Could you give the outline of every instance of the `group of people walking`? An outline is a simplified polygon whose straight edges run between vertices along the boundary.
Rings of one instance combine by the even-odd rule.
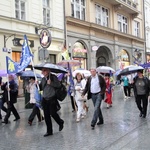
[[[92,75],[85,79],[81,73],[77,73],[74,80],[74,90],[72,94],[72,98],[74,99],[73,104],[76,110],[76,122],[79,122],[81,119],[86,117],[86,109],[85,104],[87,99],[92,99],[93,104],[94,108],[93,116],[91,120],[91,128],[94,129],[95,125],[99,125],[104,124],[104,118],[102,113],[101,106],[102,100],[107,103],[107,108],[110,108],[112,105],[112,94],[114,85],[110,78],[110,74],[105,74],[105,77],[97,73],[95,67],[90,69],[91,74]],[[51,116],[55,120],[59,127],[59,131],[63,130],[64,124],[64,120],[60,118],[57,112],[60,106],[55,93],[55,89],[60,88],[61,84],[55,75],[51,73],[50,69],[46,68],[42,68],[42,73],[44,76],[41,81],[42,82],[35,81],[35,78],[30,78],[30,83],[27,88],[30,93],[30,101],[33,105],[33,109],[28,119],[28,124],[31,125],[36,114],[39,122],[45,119],[46,127],[46,132],[43,137],[53,135],[53,130]],[[4,92],[0,96],[0,108],[7,113],[3,122],[7,124],[11,111],[15,117],[14,122],[21,118],[20,117],[17,111],[14,106],[17,100],[18,88],[17,84],[16,84],[12,75],[9,75],[9,83],[2,84],[1,80],[1,88]],[[150,82],[147,78],[143,76],[143,70],[138,70],[137,75],[134,79],[132,84],[133,84],[135,98],[137,106],[140,112],[140,117],[146,118],[147,112],[148,98],[150,90]],[[43,91],[42,108],[44,113],[43,117],[39,108],[36,103],[34,96],[34,91],[38,84],[41,91]],[[125,83],[129,79],[125,78],[121,80]],[[4,105],[5,101],[7,104],[7,109]],[[128,90],[124,86],[124,91]],[[0,119],[2,119],[1,113],[0,115]]]

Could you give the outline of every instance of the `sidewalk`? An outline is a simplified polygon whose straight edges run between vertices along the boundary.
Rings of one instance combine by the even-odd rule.
[[[16,106],[19,111],[21,118],[17,123],[13,121],[14,117],[13,114],[10,118],[10,123],[5,125],[5,124],[0,123],[0,150],[78,150],[76,149],[83,150],[150,150],[150,141],[149,143],[150,135],[150,119],[149,114],[146,119],[139,117],[139,112],[136,106],[134,98],[129,99],[124,102],[123,96],[119,88],[116,88],[113,99],[113,107],[109,109],[106,109],[106,104],[102,104],[102,110],[104,118],[104,124],[99,126],[95,126],[95,130],[91,130],[90,124],[93,113],[93,105],[91,100],[87,102],[89,106],[89,111],[86,118],[82,120],[78,123],[75,122],[76,118],[76,114],[71,112],[72,111],[71,104],[69,97],[66,98],[64,102],[61,103],[61,110],[59,113],[61,117],[65,120],[64,129],[59,133],[59,127],[54,120],[52,120],[53,124],[54,135],[47,137],[43,137],[46,131],[45,121],[38,123],[36,117],[32,126],[29,126],[27,122],[28,117],[31,112],[31,109],[24,109],[24,98],[19,98]],[[149,106],[148,108],[148,114],[149,112]]]

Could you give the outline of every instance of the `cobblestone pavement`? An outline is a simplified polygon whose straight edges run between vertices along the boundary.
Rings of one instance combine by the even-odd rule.
[[[106,109],[106,104],[103,103],[102,108],[103,113],[104,117],[104,124],[99,126],[95,126],[95,130],[91,130],[90,124],[93,113],[93,106],[91,101],[87,102],[89,106],[89,110],[86,118],[81,120],[81,122],[77,123],[75,122],[76,118],[76,114],[72,112],[71,105],[69,98],[66,98],[64,102],[61,103],[61,107],[60,116],[65,120],[64,128],[60,133],[58,130],[59,127],[53,119],[53,128],[54,132],[53,136],[43,137],[46,131],[45,121],[38,123],[37,118],[35,118],[32,126],[29,126],[27,122],[28,117],[31,112],[31,109],[24,109],[24,100],[19,98],[16,106],[20,114],[21,118],[19,121],[15,122],[13,121],[14,117],[13,114],[10,118],[10,123],[6,125],[0,122],[0,150],[150,150],[150,119],[149,114],[146,119],[139,117],[139,112],[135,104],[134,98],[129,99],[125,101],[123,98],[122,92],[120,88],[116,88],[113,97],[113,107],[109,109]],[[149,113],[149,107],[147,112]]]

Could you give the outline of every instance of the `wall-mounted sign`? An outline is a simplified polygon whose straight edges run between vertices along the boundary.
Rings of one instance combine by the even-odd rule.
[[[51,35],[49,31],[50,30],[44,29],[40,32],[40,45],[44,48],[48,48],[50,46],[51,42]]]
[[[98,50],[98,46],[92,46],[92,51],[97,51]]]
[[[18,38],[14,38],[13,41],[13,45],[16,46],[22,46],[24,41],[23,39]],[[34,47],[34,41],[32,40],[28,40],[28,44],[30,47]]]

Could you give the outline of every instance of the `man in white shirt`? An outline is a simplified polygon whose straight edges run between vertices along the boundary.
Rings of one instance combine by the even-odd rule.
[[[105,93],[106,85],[104,78],[100,75],[99,76],[96,72],[96,70],[97,69],[94,68],[90,69],[91,75],[89,78],[88,78],[86,86],[82,94],[83,95],[85,95],[87,92],[88,94],[87,98],[90,99],[91,97],[93,102],[94,108],[94,112],[93,117],[91,122],[91,126],[93,130],[95,128],[95,124],[99,125],[104,123],[103,117],[100,106],[101,104],[101,102],[103,98],[103,94]],[[99,117],[99,121],[97,124],[97,120]]]

